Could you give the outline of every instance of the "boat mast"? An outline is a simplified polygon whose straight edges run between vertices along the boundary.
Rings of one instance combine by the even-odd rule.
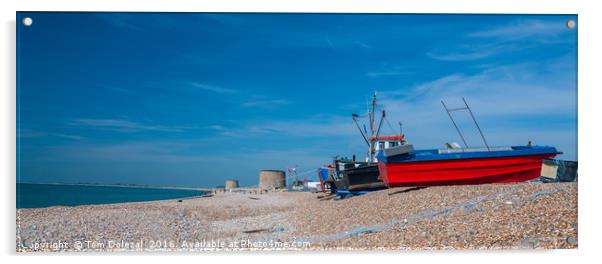
[[[356,120],[360,117],[356,114],[352,114],[352,118],[357,127],[368,146],[368,151],[367,156],[369,162],[376,162],[376,139],[379,135],[385,116],[385,112],[384,108],[381,112],[381,118],[379,122],[378,126],[376,126],[376,122],[375,113],[377,106],[376,97],[376,93],[373,93],[372,101],[368,109],[368,117],[370,129],[370,133],[369,137],[367,131],[363,131]],[[363,129],[365,130],[365,125]]]
[[[374,157],[375,147],[373,138],[375,133],[374,126],[374,111],[376,107],[376,93],[374,93],[372,99],[371,104],[371,108],[369,108],[368,117],[369,115],[370,135],[369,143],[368,156],[369,162],[372,162]]]
[[[369,112],[370,126],[371,134],[370,138],[373,140],[369,140],[369,151],[368,155],[369,159],[369,162],[376,162],[376,146],[377,138],[380,132],[385,116],[385,112],[383,109],[381,112],[381,119],[377,128],[375,122],[376,122],[375,113],[377,105],[376,98],[376,92],[374,92],[372,98],[371,109]]]
[[[376,91],[373,95],[372,93],[372,105],[371,103],[372,108],[371,109],[368,113],[368,117],[370,117],[370,136],[374,136],[375,131],[374,130],[374,109],[376,109]]]

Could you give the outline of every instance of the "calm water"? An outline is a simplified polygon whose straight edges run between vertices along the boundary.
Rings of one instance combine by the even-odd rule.
[[[58,205],[69,206],[133,202],[160,200],[182,198],[196,196],[204,194],[202,191],[165,189],[142,188],[126,187],[93,186],[73,185],[17,183],[17,208],[36,208],[54,206]]]

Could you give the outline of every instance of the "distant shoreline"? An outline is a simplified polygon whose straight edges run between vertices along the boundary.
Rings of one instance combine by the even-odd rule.
[[[105,187],[113,187],[134,188],[157,189],[185,190],[211,191],[217,188],[190,187],[165,186],[140,185],[132,184],[133,185],[125,184],[106,184],[84,183],[66,183],[54,182],[44,183],[22,182],[17,182],[17,184],[27,184],[50,185],[59,185],[78,186],[82,186]]]

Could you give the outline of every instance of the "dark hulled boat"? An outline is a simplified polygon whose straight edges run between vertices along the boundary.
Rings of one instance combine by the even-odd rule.
[[[335,167],[334,178],[334,182],[336,189],[353,191],[373,189],[377,189],[386,187],[384,183],[380,179],[380,177],[377,163],[369,162],[361,162],[345,160],[334,160]]]
[[[377,127],[376,122],[375,114],[377,106],[376,99],[375,93],[372,98],[371,107],[367,115],[369,122],[369,134],[365,125],[363,131],[357,121],[359,116],[355,114],[351,116],[368,147],[368,150],[365,161],[356,161],[354,157],[352,160],[339,159],[335,159],[331,168],[334,168],[332,179],[328,181],[324,171],[320,179],[332,189],[333,187],[339,190],[356,191],[381,189],[386,187],[380,177],[376,155],[378,151],[383,150],[401,145],[405,143],[403,134],[386,136],[380,135],[382,125],[385,120],[385,111],[381,110],[381,116]]]
[[[339,184],[345,189],[351,191],[365,190],[372,189],[379,189],[384,188],[387,186],[381,181],[379,173],[378,165],[373,163],[368,163],[364,164],[360,164],[357,168],[350,168],[343,171],[343,176]]]

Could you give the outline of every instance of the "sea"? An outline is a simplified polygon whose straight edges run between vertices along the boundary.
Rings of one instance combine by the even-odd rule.
[[[40,208],[54,206],[72,206],[85,205],[106,204],[162,200],[186,198],[203,195],[205,191],[179,189],[136,187],[106,186],[94,185],[43,184],[22,183],[17,183],[16,199],[16,203],[17,208]]]

